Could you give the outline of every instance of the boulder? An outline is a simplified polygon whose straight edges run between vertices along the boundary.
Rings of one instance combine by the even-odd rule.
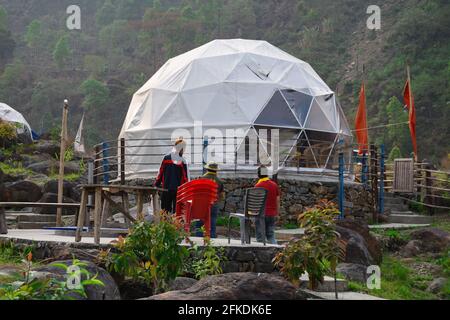
[[[414,257],[420,254],[422,245],[421,241],[417,240],[411,240],[399,251],[400,256],[407,258]]]
[[[39,201],[41,203],[58,203],[58,195],[53,193],[45,193]],[[56,214],[57,210],[57,208],[33,208],[33,212],[39,214]],[[76,208],[63,208],[62,213],[64,215],[74,215],[78,212]],[[63,197],[63,203],[77,203],[73,199],[65,197]]]
[[[426,291],[436,294],[440,293],[445,286],[446,286],[447,280],[448,279],[444,278],[440,277],[440,278],[435,279],[431,282],[426,290]]]
[[[363,237],[368,250],[370,253],[376,264],[381,264],[383,255],[380,243],[370,232],[369,226],[366,222],[358,220],[359,221],[347,219],[339,220],[337,223],[338,226],[355,231]]]
[[[438,253],[444,251],[448,249],[450,245],[450,234],[442,230],[435,228],[427,228],[423,229],[417,230],[411,233],[411,239],[420,241],[420,248],[422,252]]]
[[[35,154],[31,155],[25,154],[26,155],[22,155],[22,163],[24,167],[27,167],[35,163],[38,163],[51,160],[54,160],[54,158],[48,154]]]
[[[45,154],[49,155],[54,158],[60,153],[60,145],[58,141],[54,141],[44,140],[41,139],[34,144],[25,149],[25,152],[28,153]]]
[[[341,239],[344,241],[346,250],[345,258],[343,262],[359,264],[367,266],[378,264],[372,256],[369,251],[368,246],[364,238],[358,233],[350,229],[344,228],[340,226],[336,226],[336,231],[341,235]]]
[[[5,184],[4,195],[4,201],[11,202],[35,202],[39,200],[42,196],[42,192],[40,187],[36,184],[30,181],[21,181],[12,183],[9,184]]]
[[[153,290],[144,283],[142,282],[135,281],[131,279],[122,280],[118,281],[121,298],[123,300],[132,300],[143,299],[148,297],[153,294]]]
[[[54,159],[50,159],[52,160],[47,160],[29,165],[27,168],[28,169],[35,172],[44,174],[49,175],[54,174],[59,172],[59,161],[58,161]],[[65,174],[68,174],[79,173],[80,170],[79,163],[75,162],[66,162],[64,166],[65,168]]]
[[[344,276],[345,278],[346,279],[350,281],[354,281],[362,283],[366,283],[367,279],[367,266],[362,265],[358,264],[346,263],[342,263],[337,266],[337,267],[336,271]]]
[[[120,300],[120,296],[119,289],[114,280],[108,272],[91,262],[82,261],[88,265],[84,267],[89,273],[91,277],[97,275],[97,279],[103,282],[104,286],[92,285],[87,285],[85,288],[88,300]],[[35,269],[34,271],[38,272],[40,276],[57,278],[58,280],[65,281],[67,277],[66,271],[50,264]],[[61,263],[71,267],[72,263],[72,260],[67,260],[65,261],[59,261],[54,263]],[[82,300],[87,300],[78,294],[73,293],[73,297]],[[82,274],[82,280],[86,280],[86,275]]]
[[[80,192],[76,188],[76,184],[72,182],[66,181],[64,181],[63,186],[63,193],[65,197],[70,198],[76,201],[80,201],[81,196]],[[44,194],[50,193],[57,194],[58,192],[58,180],[52,180],[47,182],[44,186],[43,190]]]
[[[190,288],[198,282],[198,280],[192,278],[182,277],[177,277],[169,286],[169,291],[174,291],[185,290]]]
[[[297,298],[296,289],[291,283],[278,276],[270,274],[242,273],[228,273],[204,278],[190,288],[185,290],[173,291],[150,297],[144,300],[294,300]]]

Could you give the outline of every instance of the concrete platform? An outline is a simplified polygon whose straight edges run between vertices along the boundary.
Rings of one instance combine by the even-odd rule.
[[[423,228],[429,227],[432,225],[428,224],[412,224],[392,223],[386,223],[388,224],[374,225],[369,225],[369,229],[374,230],[402,230],[406,229]]]
[[[356,301],[354,300],[362,301],[383,300],[387,300],[381,298],[361,293],[353,292],[339,292],[338,294],[338,298],[337,300],[351,300]],[[311,296],[315,298],[312,299],[327,300],[336,300],[335,294],[334,292],[317,292],[306,289],[302,290],[307,293]]]
[[[298,237],[303,235],[304,233],[304,229],[285,229],[281,230],[276,230],[275,233],[276,239],[280,241],[288,241],[293,238],[298,238]]]
[[[76,242],[74,236],[70,236],[58,235],[56,231],[50,230],[8,230],[8,235],[0,235],[0,238],[7,239],[25,240],[39,242],[49,242],[58,243],[75,244]],[[212,245],[219,247],[247,247],[252,248],[265,247],[262,243],[253,242],[249,245],[242,245],[240,240],[236,240],[232,239],[230,244],[228,243],[228,239],[212,239]],[[102,237],[100,245],[108,245],[117,238],[114,237]],[[94,245],[94,237],[83,237],[81,243],[84,244]],[[203,238],[191,237],[190,240],[199,245],[203,245]],[[266,247],[279,248],[283,247],[279,245],[273,245],[267,244]],[[182,244],[187,245],[187,242]]]

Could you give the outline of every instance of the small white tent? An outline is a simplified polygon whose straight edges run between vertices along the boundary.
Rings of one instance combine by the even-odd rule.
[[[348,138],[352,136],[347,121],[334,93],[308,63],[298,59],[265,41],[235,39],[231,40],[216,40],[170,60],[141,88],[134,95],[119,137],[134,142],[126,149],[127,178],[141,178],[153,176],[163,153],[170,151],[167,145],[181,129],[187,133],[181,136],[197,137],[196,126],[201,123],[203,133],[209,129],[225,133],[227,129],[238,129],[258,135],[258,130],[264,128],[279,129],[280,145],[284,146],[283,155],[280,160],[280,167],[286,166],[287,160],[299,150],[306,154],[309,147],[315,168],[326,168],[332,151],[339,137]],[[319,154],[312,147],[313,141],[326,142],[325,154]],[[244,139],[240,139],[237,148],[243,148]],[[155,144],[162,147],[155,149]]]
[[[18,134],[21,135],[25,135],[31,139],[32,142],[32,131],[30,126],[26,120],[21,113],[20,113],[11,107],[5,104],[0,102],[0,119],[4,121],[13,123],[18,124],[17,129]]]

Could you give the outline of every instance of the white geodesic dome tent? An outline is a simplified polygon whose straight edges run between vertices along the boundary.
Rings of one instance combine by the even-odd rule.
[[[339,138],[351,138],[351,132],[342,110],[333,92],[308,63],[294,57],[265,41],[234,39],[230,40],[216,40],[169,60],[146,84],[135,93],[119,137],[127,140],[126,159],[127,164],[126,173],[129,178],[153,176],[159,165],[162,155],[170,151],[170,140],[180,136],[201,138],[205,135],[210,137],[221,133],[225,136],[227,130],[234,130],[258,137],[262,140],[270,140],[265,133],[263,138],[260,130],[279,129],[280,151],[278,167],[301,166],[319,169],[329,168],[334,147]],[[240,136],[236,141],[236,150],[246,150],[250,154],[254,145]],[[197,143],[189,147],[198,155]],[[266,148],[269,160],[271,151]]]
[[[16,126],[17,133],[24,136],[32,142],[32,131],[30,126],[22,114],[6,104],[0,102],[0,119],[7,122],[14,123]]]

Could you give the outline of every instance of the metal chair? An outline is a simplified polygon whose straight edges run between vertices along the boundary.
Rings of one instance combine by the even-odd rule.
[[[230,213],[229,217],[228,226],[228,243],[231,244],[231,218],[238,218],[240,221],[241,236],[241,240],[242,244],[250,244],[251,242],[250,227],[251,221],[255,221],[257,223],[259,219],[262,225],[263,239],[264,245],[266,245],[265,220],[265,209],[268,192],[265,188],[252,188],[246,190],[244,202],[244,213]]]

